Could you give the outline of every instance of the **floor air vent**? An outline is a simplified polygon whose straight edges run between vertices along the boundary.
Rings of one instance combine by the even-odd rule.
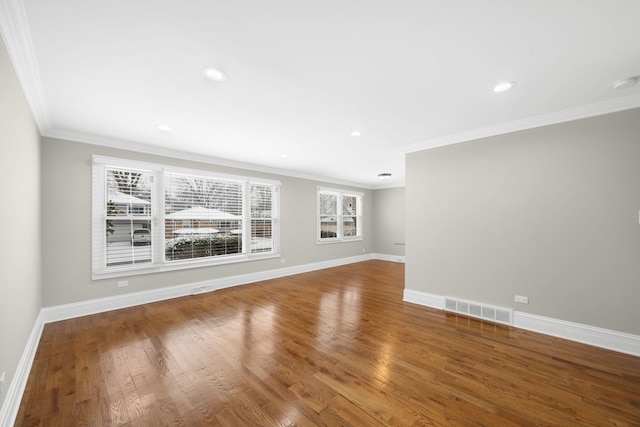
[[[486,305],[479,303],[455,299],[449,297],[445,297],[445,310],[452,312],[466,315],[503,324],[512,325],[513,312],[511,309]]]

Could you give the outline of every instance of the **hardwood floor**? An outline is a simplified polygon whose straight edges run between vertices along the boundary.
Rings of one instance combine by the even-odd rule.
[[[189,426],[210,425],[233,426],[389,426],[449,425],[519,426],[547,425],[640,426],[640,358],[451,314],[403,302],[404,265],[381,261],[366,262],[49,324],[44,329],[15,426]]]

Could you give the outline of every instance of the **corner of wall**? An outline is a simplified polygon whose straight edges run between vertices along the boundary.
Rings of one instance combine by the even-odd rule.
[[[12,380],[7,390],[7,394],[3,405],[0,409],[0,426],[12,426],[16,419],[21,401],[38,347],[45,323],[42,310],[37,317],[19,362]]]

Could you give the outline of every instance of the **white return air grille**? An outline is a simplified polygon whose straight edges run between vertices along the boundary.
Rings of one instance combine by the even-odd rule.
[[[445,297],[445,310],[456,313],[470,316],[503,324],[512,325],[513,310],[511,309],[501,307],[491,306],[484,304],[462,300],[456,299],[449,297]]]

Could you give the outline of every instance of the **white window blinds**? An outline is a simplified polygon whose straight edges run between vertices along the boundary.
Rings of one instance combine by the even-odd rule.
[[[279,200],[278,187],[273,185],[259,184],[251,184],[250,189],[250,225],[251,253],[255,253],[268,252],[279,249],[279,235],[278,208],[277,200]]]
[[[106,190],[104,207],[105,213],[105,267],[134,265],[152,262],[151,240],[152,212],[152,175],[149,171],[111,167],[105,168]]]
[[[258,258],[279,256],[279,182],[186,169],[173,168],[169,166],[94,156],[93,175],[93,219],[92,250],[94,278],[114,277],[142,272],[159,271],[245,261]]]
[[[167,172],[165,176],[165,260],[169,262],[196,258],[225,256],[242,253],[243,229],[243,184],[239,182],[227,181],[204,176],[190,175]]]

